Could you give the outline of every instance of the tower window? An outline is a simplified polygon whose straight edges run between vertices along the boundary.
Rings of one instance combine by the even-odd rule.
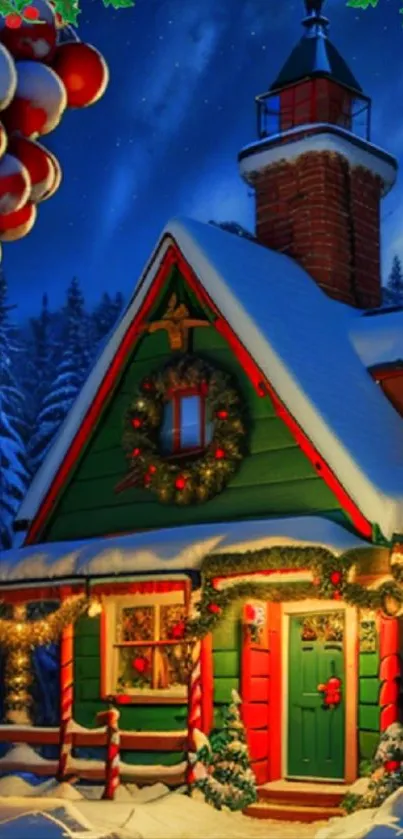
[[[161,431],[161,445],[165,455],[195,454],[205,448],[211,440],[212,425],[208,413],[205,396],[199,390],[180,390],[172,392],[165,403],[163,421]]]

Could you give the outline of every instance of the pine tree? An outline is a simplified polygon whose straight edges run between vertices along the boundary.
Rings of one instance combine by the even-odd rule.
[[[31,389],[31,397],[30,401],[31,409],[30,419],[31,433],[28,445],[29,466],[31,474],[35,474],[41,463],[47,447],[47,435],[44,431],[41,414],[45,398],[49,392],[55,375],[56,363],[57,344],[53,336],[52,323],[52,317],[48,307],[48,296],[44,294],[42,300],[42,309],[38,318],[32,318],[30,323],[32,338],[29,344],[29,362],[27,366],[29,370],[29,380],[28,385]]]
[[[77,279],[74,278],[68,288],[66,304],[63,311],[64,319],[64,325],[61,356],[56,366],[54,377],[43,399],[37,418],[35,438],[32,443],[31,450],[37,469],[43,460],[54,440],[55,436],[79,393],[89,371],[91,356],[89,348],[90,341],[89,334],[89,320],[84,307],[84,299]]]
[[[385,289],[385,299],[388,304],[399,306],[403,305],[403,270],[401,261],[399,257],[395,255],[392,262],[392,266]]]
[[[199,763],[204,765],[205,771],[196,773],[196,787],[202,791],[206,801],[218,809],[225,806],[232,810],[242,810],[257,800],[255,776],[251,770],[244,726],[241,719],[239,710],[240,700],[237,692],[232,690],[232,703],[223,711],[223,727],[213,731],[210,740],[210,748],[205,743],[198,752],[196,758]]]
[[[113,300],[109,294],[105,292],[102,297],[100,303],[95,308],[92,314],[92,329],[95,354],[104,343],[106,339],[115,325],[123,307],[123,295],[118,291]]]
[[[26,430],[24,418],[24,398],[13,370],[13,362],[19,350],[15,339],[16,331],[9,318],[9,313],[12,308],[7,302],[7,284],[4,274],[0,270],[0,548],[5,549],[11,547],[13,531],[13,522],[26,490],[29,478],[26,461],[26,452],[23,438]]]

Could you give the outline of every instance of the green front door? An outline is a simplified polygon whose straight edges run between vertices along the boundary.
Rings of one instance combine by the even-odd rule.
[[[344,697],[345,686],[343,641],[344,637],[344,612],[334,612],[297,615],[290,617],[289,658],[288,758],[288,777],[301,778],[321,778],[344,779],[345,720]],[[341,704],[331,707],[326,707],[323,694],[318,690],[318,686],[327,682],[332,675],[341,679]]]

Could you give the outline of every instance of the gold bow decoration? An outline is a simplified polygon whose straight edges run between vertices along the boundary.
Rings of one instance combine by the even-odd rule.
[[[171,350],[186,352],[188,347],[189,330],[196,327],[205,327],[210,325],[209,320],[203,320],[191,317],[188,309],[186,305],[178,302],[176,292],[170,296],[168,307],[161,320],[145,324],[142,329],[150,334],[152,334],[161,329],[166,330]]]

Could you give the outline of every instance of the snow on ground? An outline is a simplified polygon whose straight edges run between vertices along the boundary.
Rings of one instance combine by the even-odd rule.
[[[10,819],[25,825],[32,822],[32,830],[23,839],[45,839],[43,822],[39,823],[41,813],[50,819],[58,818],[62,824],[71,824],[70,833],[60,832],[60,838],[70,836],[74,839],[159,839],[313,839],[323,823],[308,824],[277,822],[249,818],[241,814],[216,810],[201,800],[171,791],[161,783],[140,789],[135,784],[121,785],[115,802],[99,800],[102,793],[102,786],[59,784],[55,781],[47,782],[34,787],[19,777],[0,778],[0,839],[14,837],[10,830]],[[58,833],[48,833],[53,838]]]

